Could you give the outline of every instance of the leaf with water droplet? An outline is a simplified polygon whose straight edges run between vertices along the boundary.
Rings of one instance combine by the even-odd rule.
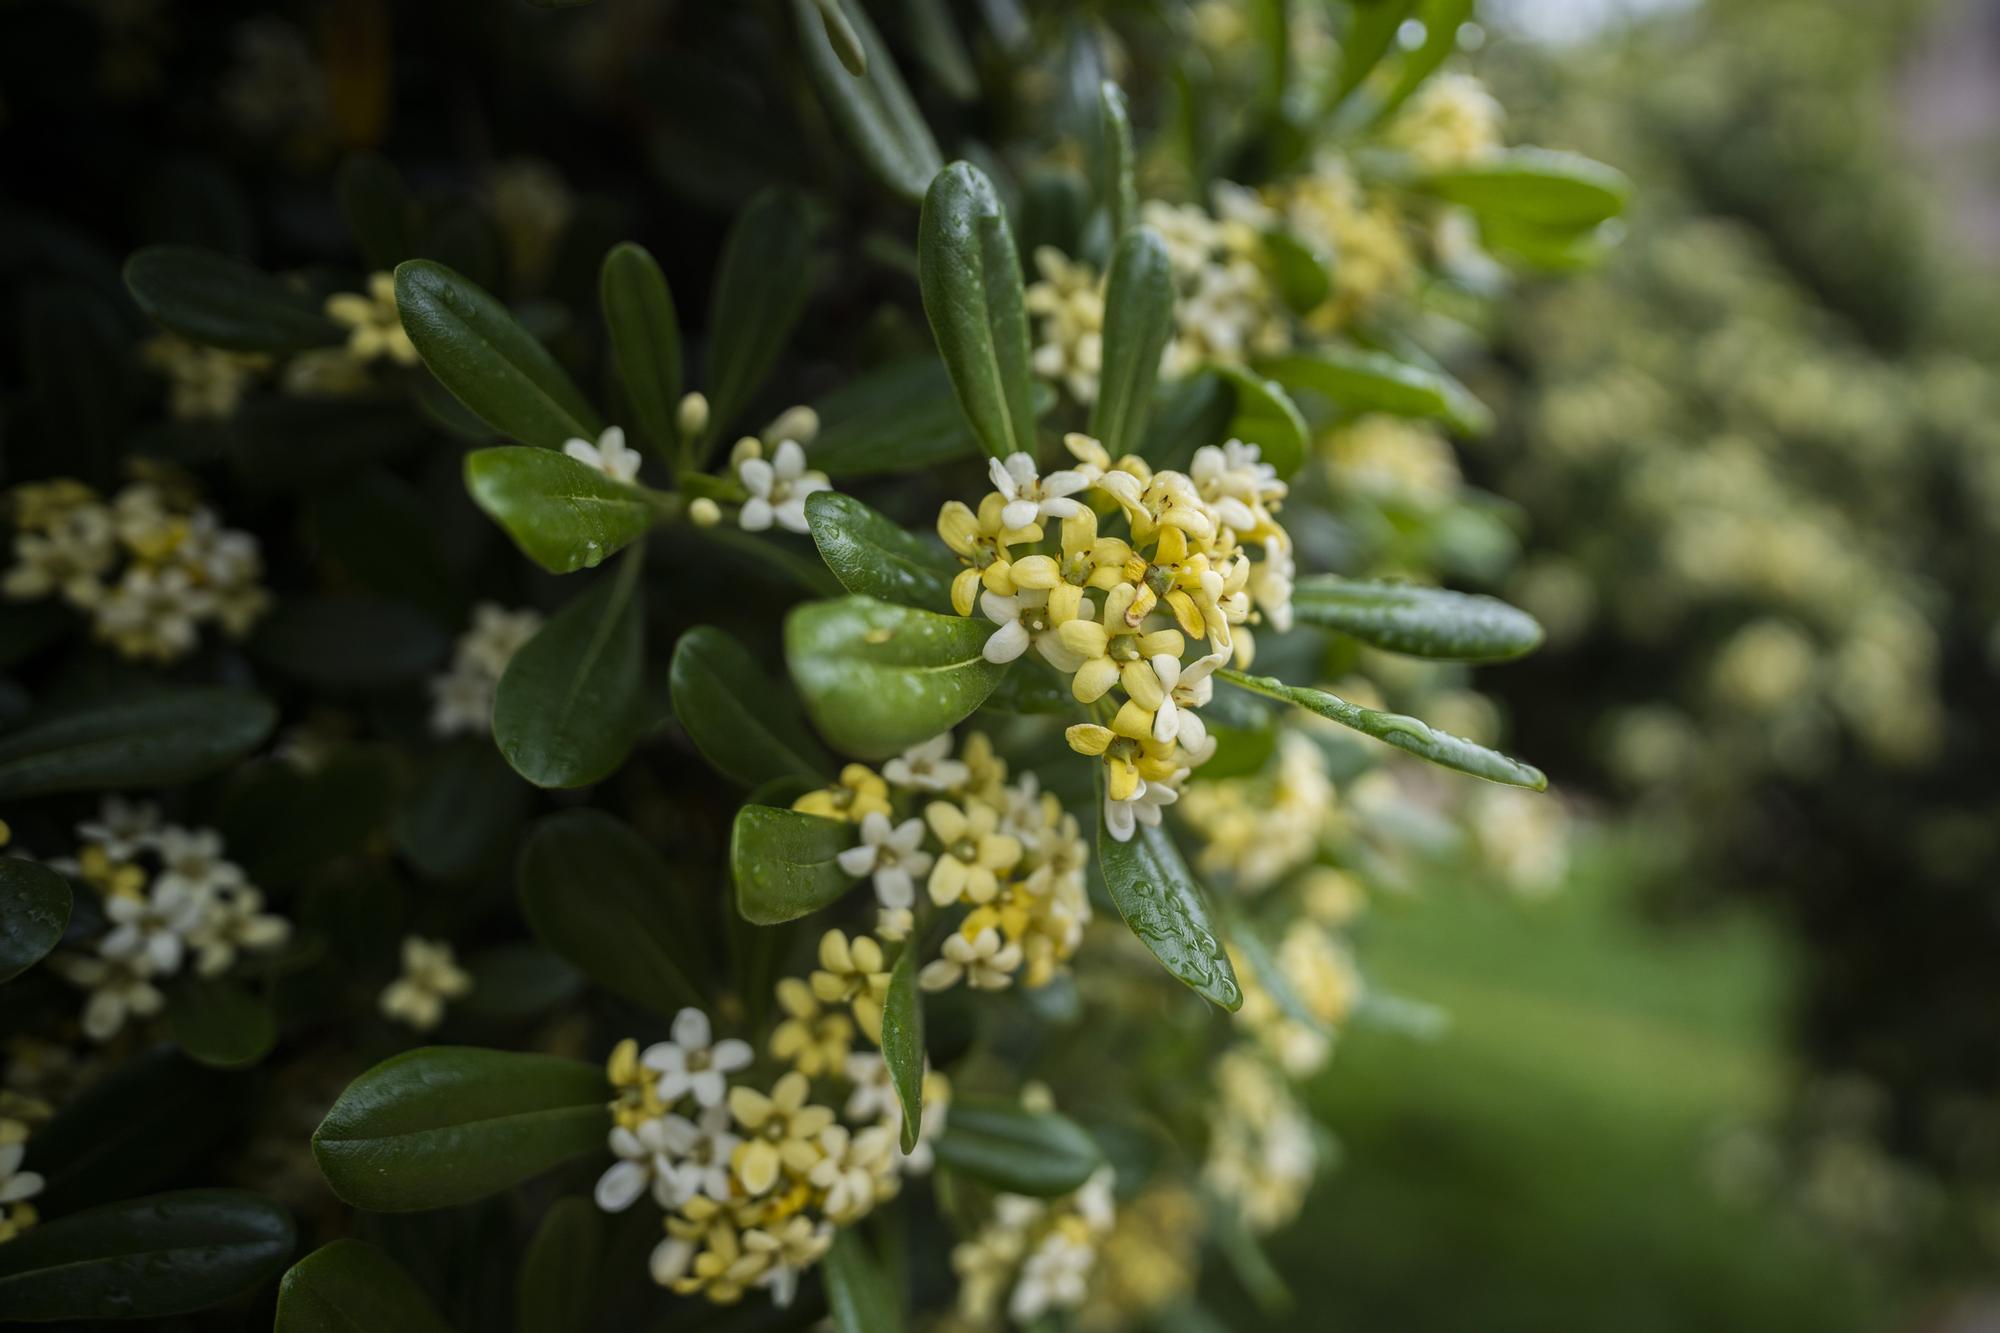
[[[1104,829],[1100,818],[1097,847],[1100,868],[1110,897],[1129,927],[1171,974],[1217,1006],[1233,1011],[1241,1006],[1243,996],[1206,897],[1163,825],[1138,825],[1131,840],[1120,842]]]
[[[506,531],[522,552],[551,573],[564,574],[596,565],[645,534],[661,514],[644,487],[618,481],[560,452],[517,446],[473,450],[465,456],[464,483],[475,502]]]
[[[1405,583],[1349,580],[1326,574],[1297,581],[1291,602],[1298,621],[1341,631],[1383,650],[1431,659],[1478,662],[1507,660],[1529,653],[1543,641],[1542,629],[1531,616],[1495,598]]]
[[[812,494],[806,502],[806,518],[814,541],[828,567],[846,590],[905,605],[942,612],[950,610],[950,585],[960,566],[947,549],[934,538],[909,532],[850,496],[830,491]]]
[[[740,808],[732,825],[730,856],[739,913],[754,924],[771,925],[793,920],[834,903],[857,881],[837,864],[836,855],[858,841],[853,824],[792,810],[752,804]]]

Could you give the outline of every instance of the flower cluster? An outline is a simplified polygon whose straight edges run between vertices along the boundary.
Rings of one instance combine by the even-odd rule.
[[[1085,1302],[1100,1246],[1116,1224],[1112,1169],[1105,1166],[1074,1193],[1051,1201],[1004,1193],[995,1197],[990,1218],[978,1232],[955,1247],[950,1260],[959,1278],[958,1315],[974,1327],[994,1326],[1002,1313],[1016,1324],[1027,1325],[1053,1312],[1078,1310]]]
[[[797,1018],[780,1023],[769,1048],[793,1065],[765,1084],[751,1076],[755,1049],[739,1037],[716,1038],[708,1014],[690,1007],[675,1015],[668,1040],[641,1049],[633,1039],[618,1044],[606,1068],[614,1092],[609,1146],[616,1159],[596,1184],[596,1201],[605,1211],[620,1212],[648,1193],[663,1212],[665,1234],[649,1260],[653,1280],[684,1295],[699,1293],[719,1304],[734,1304],[752,1287],[765,1288],[779,1304],[789,1304],[800,1275],[827,1253],[836,1227],[853,1225],[898,1192],[903,1175],[929,1170],[931,1138],[942,1127],[950,1090],[940,1074],[926,1075],[923,1135],[911,1153],[900,1150],[902,1112],[881,1055],[839,1051],[839,1061],[828,1063],[815,1039],[799,1045],[789,1034]],[[849,1004],[863,1026],[879,1036],[881,974],[860,969],[881,964],[880,948],[828,932],[820,956],[830,969],[814,973],[810,982],[786,978],[826,1002]],[[845,1100],[839,1113],[815,1097],[837,1097],[844,1085]]]
[[[1253,1232],[1269,1232],[1287,1224],[1298,1213],[1318,1169],[1322,1155],[1313,1122],[1284,1077],[1250,1049],[1239,1046],[1224,1053],[1216,1063],[1212,1084],[1218,1096],[1210,1114],[1210,1144],[1203,1172],[1205,1184],[1239,1211],[1245,1223]]]
[[[457,965],[455,952],[450,943],[407,935],[401,947],[401,974],[380,993],[378,1007],[384,1016],[422,1032],[435,1028],[442,1019],[448,1002],[468,995],[473,988],[473,977]]]
[[[1158,824],[1162,807],[1176,800],[1190,771],[1211,756],[1215,747],[1198,712],[1213,694],[1212,671],[1227,662],[1251,660],[1253,620],[1289,629],[1293,572],[1290,538],[1274,515],[1287,489],[1254,448],[1236,441],[1197,450],[1189,472],[1155,470],[1136,456],[1113,461],[1094,438],[1074,433],[1065,439],[1079,466],[1042,476],[1025,453],[991,463],[994,490],[975,509],[950,501],[938,517],[939,533],[966,566],[951,587],[955,610],[969,615],[975,602],[996,627],[983,652],[989,661],[1007,663],[1032,650],[1071,679],[1072,696],[1104,719],[1068,728],[1070,746],[1105,763],[1105,825],[1120,841],[1130,839],[1138,823]],[[1124,537],[1100,533],[1100,511],[1123,527]],[[1060,526],[1045,537],[1045,520]]]
[[[48,1118],[51,1110],[45,1102],[10,1091],[0,1091],[0,1244],[12,1239],[38,1221],[38,1212],[31,1200],[41,1193],[46,1181],[39,1173],[22,1169],[32,1123]]]
[[[106,499],[80,481],[60,478],[16,486],[8,493],[14,528],[13,562],[0,581],[0,591],[15,601],[57,596],[91,617],[94,634],[125,657],[166,663],[182,658],[197,646],[201,626],[212,621],[233,637],[242,637],[268,606],[258,542],[251,534],[222,527],[216,513],[197,502],[191,487],[171,473],[151,470]]]
[[[1077,819],[1028,772],[1009,783],[1007,766],[983,734],[974,733],[954,755],[950,734],[940,735],[887,762],[879,774],[862,764],[848,764],[835,784],[799,797],[794,809],[855,824],[859,840],[837,858],[848,875],[870,877],[878,903],[876,934],[892,943],[916,937],[918,925],[936,912],[963,907],[966,913],[918,977],[923,988],[937,992],[962,983],[979,990],[1005,989],[1018,977],[1030,988],[1047,985],[1075,953],[1091,915],[1086,886],[1087,849]],[[797,1013],[804,1005],[781,991],[780,1000]],[[854,945],[857,957],[864,946],[880,951],[866,936]]]
[[[793,406],[774,420],[759,437],[745,436],[736,443],[730,455],[730,467],[743,493],[737,524],[746,531],[765,531],[774,526],[796,533],[806,533],[805,501],[812,493],[833,489],[825,473],[806,468],[806,449],[818,435],[819,419],[811,407]]]
[[[277,949],[289,939],[292,927],[286,919],[265,912],[263,896],[237,865],[224,857],[221,836],[211,829],[193,829],[162,822],[157,805],[106,797],[98,818],[77,825],[78,854],[49,864],[95,891],[107,929],[84,951],[57,954],[51,963],[64,978],[90,993],[82,1017],[83,1032],[95,1041],[109,1041],[133,1018],[151,1018],[165,1005],[160,983],[187,970],[204,979],[225,975],[243,954]]]
[[[1224,781],[1191,783],[1178,807],[1189,829],[1197,835],[1196,865],[1206,876],[1223,877],[1239,892],[1258,893],[1318,856],[1324,841],[1340,822],[1340,810],[1323,751],[1307,736],[1296,729],[1284,729],[1278,736],[1276,760],[1265,772]]]
[[[430,725],[433,732],[444,737],[462,733],[481,735],[489,732],[497,683],[512,658],[542,628],[543,616],[531,608],[509,610],[489,601],[475,605],[471,627],[457,639],[450,669],[429,681],[433,702]]]

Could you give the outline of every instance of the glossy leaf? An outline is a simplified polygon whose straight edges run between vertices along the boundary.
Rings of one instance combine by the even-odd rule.
[[[217,1305],[268,1280],[282,1270],[295,1242],[292,1218],[276,1204],[243,1190],[202,1189],[152,1195],[109,1204],[36,1225],[0,1247],[0,1315],[27,1321],[74,1319],[156,1319]]]
[[[784,809],[747,803],[738,810],[731,830],[730,861],[740,916],[757,925],[772,925],[800,918],[838,901],[857,881],[837,864],[838,853],[857,843],[856,828],[846,822]]]
[[[539,940],[602,986],[668,1017],[684,1005],[700,1005],[701,947],[684,887],[650,845],[626,824],[605,812],[584,808],[553,814],[537,823],[523,845],[516,879],[523,914]]]
[[[1405,362],[1386,353],[1340,345],[1326,345],[1309,352],[1302,352],[1259,363],[1257,371],[1288,388],[1308,390],[1323,395],[1342,411],[1351,414],[1378,412],[1401,416],[1437,419],[1467,434],[1480,434],[1491,427],[1491,413],[1461,383],[1443,372]]]
[[[768,377],[800,317],[809,294],[812,226],[804,199],[794,191],[773,187],[758,194],[747,204],[730,231],[718,267],[710,308],[710,434],[726,430],[747,408]]]
[[[1295,584],[1292,604],[1297,620],[1340,631],[1387,651],[1434,659],[1465,661],[1496,661],[1512,659],[1533,651],[1542,642],[1543,630],[1531,616],[1495,598],[1405,583],[1347,580],[1327,575],[1304,578]]]
[[[901,196],[918,201],[943,162],[937,144],[872,23],[858,4],[845,14],[861,53],[865,72],[855,73],[835,48],[824,13],[816,0],[791,0],[797,31],[809,73],[832,120],[875,176]]]
[[[950,587],[960,565],[940,541],[905,530],[850,496],[830,491],[813,494],[806,501],[806,515],[811,534],[825,563],[846,590],[885,601],[941,612],[950,610]]]
[[[171,687],[123,695],[64,710],[47,710],[41,718],[0,738],[0,800],[52,793],[154,787],[181,783],[217,771],[261,745],[276,723],[276,710],[263,697],[231,688]]]
[[[1217,672],[1217,677],[1243,689],[1295,704],[1431,762],[1495,782],[1539,791],[1547,789],[1547,777],[1539,770],[1470,741],[1437,730],[1416,718],[1364,708],[1317,689],[1291,686],[1272,677],[1256,677],[1225,668]]]
[[[387,271],[417,254],[418,206],[398,169],[378,154],[362,152],[350,155],[339,168],[336,187],[341,210],[358,248],[374,270]]]
[[[648,250],[628,241],[613,248],[604,259],[600,276],[600,300],[620,381],[640,430],[658,448],[667,448],[679,438],[675,416],[682,393],[683,374],[681,340],[675,305],[664,274]]]
[[[712,626],[696,626],[686,632],[675,646],[668,676],[675,715],[696,747],[714,768],[747,788],[789,776],[820,784],[835,769],[834,761],[811,734],[803,714],[787,690],[775,685],[746,647],[725,632]]]
[[[204,1064],[224,1069],[246,1067],[262,1059],[277,1042],[277,1022],[271,1006],[240,983],[225,978],[209,979],[195,978],[182,983],[171,991],[165,1013],[172,1038],[188,1055]]]
[[[942,362],[928,355],[899,362],[854,378],[816,404],[822,428],[810,451],[810,464],[835,479],[893,472],[919,471],[941,462],[977,454],[980,447],[967,425]]]
[[[1138,451],[1147,420],[1162,353],[1173,331],[1175,288],[1165,244],[1152,228],[1141,225],[1126,231],[1115,249],[1107,272],[1100,391],[1091,411],[1089,430],[1114,458]]]
[[[832,1244],[823,1261],[828,1305],[836,1333],[899,1333],[905,1324],[899,1294],[890,1278],[871,1253],[859,1229],[846,1226],[836,1231]]]
[[[1057,1113],[1032,1111],[1011,1103],[975,1098],[954,1099],[945,1129],[934,1142],[939,1162],[1008,1192],[1043,1198],[1060,1196],[1081,1187],[1103,1162],[1100,1150],[1089,1134],[1073,1121]]]
[[[968,162],[955,162],[936,175],[925,197],[919,227],[919,274],[924,308],[961,407],[982,449],[995,458],[1017,452],[1035,453],[1034,407],[1028,331],[1020,263],[1003,207],[988,177]]]
[[[923,1105],[923,1081],[926,1061],[923,998],[916,981],[918,948],[906,943],[891,973],[883,1009],[881,1051],[902,1110],[901,1147],[906,1154],[915,1148],[920,1130]]]
[[[578,787],[598,781],[621,765],[641,726],[644,655],[644,612],[637,586],[641,563],[635,555],[563,608],[511,659],[496,688],[493,721],[495,743],[517,772],[540,787]]]
[[[1240,1008],[1243,996],[1208,898],[1182,858],[1168,831],[1162,826],[1137,825],[1131,840],[1119,842],[1100,823],[1097,839],[1098,862],[1109,895],[1130,929],[1172,975],[1225,1011]]]
[[[1127,99],[1116,83],[1107,81],[1100,85],[1099,102],[1104,142],[1105,178],[1102,186],[1103,202],[1109,218],[1110,234],[1115,243],[1139,219],[1139,204],[1136,183],[1136,155]]]
[[[570,1195],[551,1204],[523,1256],[516,1288],[517,1333],[570,1333],[584,1324],[598,1293],[598,1278],[605,1244],[603,1218],[591,1200]]]
[[[420,1286],[404,1267],[379,1246],[352,1239],[340,1239],[319,1248],[288,1269],[280,1284],[274,1333],[451,1333]]]
[[[544,448],[559,449],[569,438],[598,439],[602,422],[568,374],[502,304],[469,279],[434,260],[409,260],[395,269],[397,303],[402,324],[433,375],[467,408],[504,436]]]
[[[575,459],[550,450],[511,446],[474,450],[464,457],[465,484],[474,501],[507,531],[521,551],[550,572],[560,574],[594,566],[645,534],[660,514],[643,490],[613,479]]]
[[[1281,385],[1240,367],[1220,366],[1212,368],[1234,391],[1234,404],[1226,436],[1259,446],[1262,460],[1272,465],[1282,479],[1295,472],[1306,456],[1308,433],[1304,419]]]
[[[866,759],[885,759],[945,731],[979,707],[998,685],[1003,669],[981,655],[993,627],[986,622],[903,607],[861,596],[803,604],[789,612],[785,627],[786,658],[793,680],[818,731],[839,751]]]
[[[1333,98],[1337,103],[1355,90],[1388,52],[1400,26],[1409,16],[1415,0],[1359,0],[1350,7],[1349,26],[1341,41],[1341,57],[1338,76],[1332,88]]]
[[[225,255],[186,246],[162,245],[145,248],[132,255],[124,267],[125,284],[141,309],[162,327],[197,344],[247,352],[289,352],[339,344],[346,339],[346,328],[327,317],[309,292]]]
[[[1576,154],[1537,148],[1516,148],[1496,157],[1419,177],[1414,187],[1480,214],[1536,226],[1589,229],[1621,213],[1630,194],[1630,180],[1613,168]]]
[[[311,1140],[315,1158],[336,1195],[353,1206],[376,1211],[406,1211],[458,1205],[493,1194],[576,1156],[602,1150],[609,1126],[603,1071],[591,1064],[548,1056],[461,1047],[422,1047],[393,1056],[351,1082],[332,1106]]]
[[[10,981],[49,953],[59,943],[68,924],[72,907],[72,893],[66,878],[43,864],[12,857],[0,858],[0,982]]]

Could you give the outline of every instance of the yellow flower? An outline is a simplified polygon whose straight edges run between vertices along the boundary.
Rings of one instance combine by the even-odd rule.
[[[1007,501],[995,491],[984,498],[977,514],[959,500],[946,503],[940,512],[937,528],[942,541],[968,566],[953,580],[952,602],[959,615],[970,615],[977,603],[979,588],[1007,597],[1017,589],[1012,576],[1010,546],[1039,541],[1044,533],[1039,522],[1008,529],[1001,515]]]
[[[609,1107],[616,1125],[634,1130],[639,1124],[666,1114],[666,1108],[656,1091],[659,1076],[640,1065],[638,1044],[635,1039],[625,1038],[613,1048],[606,1065],[607,1078],[616,1093]]]
[[[925,819],[943,846],[927,884],[931,897],[939,907],[964,898],[976,904],[990,901],[998,890],[998,877],[1019,863],[1024,851],[1018,838],[998,832],[999,810],[983,801],[972,801],[964,808],[941,800],[926,807]]]
[[[1128,622],[1127,611],[1139,591],[1133,584],[1119,584],[1108,593],[1100,622],[1078,618],[1064,623],[1058,630],[1063,644],[1086,661],[1072,679],[1072,694],[1079,702],[1092,703],[1103,696],[1114,683],[1124,682],[1128,693],[1136,699],[1152,698],[1151,708],[1158,709],[1159,681],[1149,659],[1163,655],[1178,661],[1185,647],[1183,636],[1172,628],[1143,634]]]
[[[807,1176],[822,1156],[815,1139],[836,1120],[832,1109],[806,1103],[811,1089],[806,1076],[793,1070],[780,1077],[769,1095],[740,1084],[730,1090],[730,1110],[744,1132],[745,1140],[736,1150],[731,1164],[746,1192],[753,1196],[764,1195],[776,1185],[783,1171],[799,1177]]]
[[[1137,792],[1140,780],[1165,781],[1177,771],[1174,742],[1161,742],[1152,735],[1152,714],[1129,699],[1108,727],[1098,724],[1075,724],[1064,733],[1071,748],[1080,754],[1103,757],[1108,771],[1108,794],[1112,800],[1131,800]]]
[[[960,758],[971,774],[964,788],[972,796],[996,805],[1008,775],[1007,762],[995,753],[991,740],[983,733],[974,733],[966,738],[960,749]]]
[[[328,316],[350,328],[348,350],[357,361],[368,361],[384,355],[404,366],[415,366],[421,358],[401,323],[396,304],[394,275],[387,272],[378,272],[370,276],[367,294],[341,293],[328,297],[324,306]]]
[[[16,529],[20,530],[48,531],[74,510],[97,502],[97,495],[90,487],[80,481],[68,478],[56,478],[42,482],[24,483],[13,488],[10,494]]]
[[[823,1009],[809,984],[797,977],[787,977],[776,983],[776,999],[788,1017],[775,1028],[768,1044],[771,1056],[791,1063],[795,1069],[809,1078],[841,1074],[853,1041],[854,1024],[845,1013]]]
[[[1062,582],[1074,587],[1115,588],[1123,581],[1125,567],[1132,555],[1130,544],[1119,538],[1099,537],[1097,514],[1087,509],[1063,519],[1061,528],[1062,556],[1038,554],[1021,557],[1011,566],[1012,578],[1019,589],[1052,589]]]
[[[851,943],[843,932],[835,928],[824,933],[817,953],[822,967],[810,975],[812,995],[823,1004],[836,1004],[851,1001],[854,1014],[863,1032],[879,1046],[881,1039],[882,1011],[890,979],[880,944],[866,934],[855,937]]]
[[[805,813],[860,824],[871,811],[887,817],[892,813],[886,782],[872,770],[860,763],[850,763],[843,768],[837,782],[827,787],[803,795],[794,802],[792,809]]]

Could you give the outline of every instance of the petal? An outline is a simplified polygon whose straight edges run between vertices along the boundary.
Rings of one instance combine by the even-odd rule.
[[[1103,657],[1109,648],[1110,635],[1104,626],[1094,621],[1082,619],[1071,619],[1060,624],[1057,631],[1058,636],[1063,645],[1087,659]]]
[[[739,527],[747,531],[764,531],[772,526],[776,512],[765,498],[752,496],[743,506],[739,514]]]
[[[995,664],[1005,664],[1019,658],[1030,645],[1031,635],[1025,625],[1016,620],[998,628],[987,640],[982,651],[982,657]]]
[[[836,856],[836,862],[844,873],[856,877],[866,874],[873,869],[878,858],[878,847],[865,842],[839,852]],[[881,817],[875,812],[870,812],[869,818]]]
[[[599,1207],[606,1212],[619,1212],[630,1206],[646,1189],[650,1178],[649,1167],[638,1162],[622,1160],[613,1164],[599,1179],[593,1195]]]
[[[1011,566],[1013,580],[1018,588],[1046,590],[1055,588],[1060,581],[1060,570],[1055,558],[1047,555],[1029,555],[1014,561]]]
[[[1035,522],[1040,512],[1040,506],[1033,500],[1015,500],[1008,503],[1002,511],[1003,522],[1008,529],[1021,528]]]
[[[723,1072],[731,1072],[747,1067],[754,1057],[754,1051],[748,1043],[739,1039],[729,1038],[716,1043],[711,1052],[711,1067]]]
[[[761,458],[750,458],[738,465],[738,475],[744,486],[753,496],[768,500],[775,476],[771,463]]]
[[[1110,729],[1098,724],[1084,723],[1071,725],[1065,732],[1065,737],[1071,749],[1082,755],[1103,755],[1114,738],[1114,734]]]
[[[1081,703],[1091,703],[1102,697],[1119,678],[1120,672],[1118,665],[1107,657],[1097,656],[1085,662],[1072,679],[1072,695]],[[1070,622],[1076,624],[1085,622]]]
[[[950,843],[961,837],[969,823],[965,814],[957,805],[944,801],[934,801],[925,808],[924,818],[941,843]]]
[[[684,1051],[692,1051],[706,1048],[712,1041],[712,1028],[707,1015],[699,1009],[691,1006],[680,1009],[672,1022],[670,1032],[674,1043]]]

